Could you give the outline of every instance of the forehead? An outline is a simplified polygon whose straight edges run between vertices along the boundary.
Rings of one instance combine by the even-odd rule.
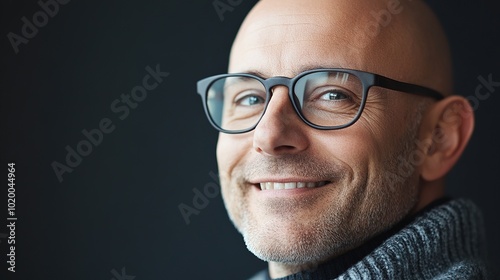
[[[306,10],[299,3],[303,1],[294,1],[293,5],[276,7],[272,5],[258,7],[251,13],[242,26],[233,46],[230,59],[230,72],[245,72],[254,71],[262,73],[267,76],[292,76],[306,69],[322,67],[336,67],[366,70],[374,40],[368,36],[352,36],[361,30],[366,30],[366,25],[358,15],[358,20],[353,20],[357,10],[353,7],[343,7],[342,1],[330,1],[326,4],[316,5],[309,5]]]

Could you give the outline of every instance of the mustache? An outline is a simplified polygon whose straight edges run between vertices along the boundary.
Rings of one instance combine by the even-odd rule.
[[[253,178],[268,177],[279,175],[291,176],[295,177],[314,178],[325,180],[332,180],[336,178],[344,177],[347,173],[346,167],[333,160],[327,160],[301,155],[288,155],[281,157],[261,157],[252,160],[241,166],[241,171],[234,170],[242,175],[239,177],[247,181],[251,181]]]

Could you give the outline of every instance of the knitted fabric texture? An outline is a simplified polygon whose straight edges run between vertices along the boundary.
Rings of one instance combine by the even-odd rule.
[[[305,271],[279,279],[284,280],[346,279],[486,279],[483,221],[479,210],[472,202],[465,200],[452,200],[428,211],[417,217],[403,229],[388,238],[379,246],[341,274],[333,277],[331,271],[335,271],[335,263],[331,262],[321,265],[315,271]],[[267,270],[256,274],[251,280],[263,280],[268,279]]]

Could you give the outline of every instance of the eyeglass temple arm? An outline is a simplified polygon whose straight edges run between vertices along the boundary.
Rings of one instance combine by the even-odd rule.
[[[398,81],[379,75],[375,75],[375,86],[380,86],[389,89],[408,93],[420,95],[427,96],[440,100],[444,98],[442,94],[435,90],[425,87],[413,84]]]

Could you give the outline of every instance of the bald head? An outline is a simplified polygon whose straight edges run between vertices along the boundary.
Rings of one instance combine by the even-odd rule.
[[[338,67],[362,70],[384,75],[402,81],[423,85],[437,90],[448,96],[452,91],[451,63],[449,49],[443,30],[432,11],[422,1],[396,0],[376,0],[372,1],[350,0],[319,0],[314,2],[291,0],[261,0],[247,16],[234,43],[230,59],[230,72],[266,71],[266,75],[273,76],[277,75],[294,76],[301,70],[319,66],[326,67]]]

